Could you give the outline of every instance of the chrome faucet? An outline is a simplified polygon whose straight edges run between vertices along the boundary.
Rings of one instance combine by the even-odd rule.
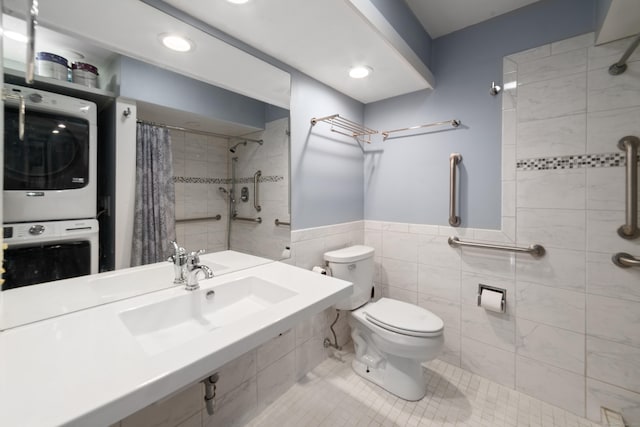
[[[173,263],[174,267],[174,272],[175,276],[173,284],[185,285],[187,281],[187,255],[186,250],[178,245],[174,240],[170,242],[173,246],[174,254],[169,257],[166,261]]]
[[[204,249],[196,252],[191,252],[187,257],[186,267],[187,271],[186,276],[186,285],[185,289],[189,291],[194,291],[199,289],[198,273],[203,272],[206,279],[214,277],[213,270],[209,267],[205,265],[201,265],[199,257],[200,254],[204,253]]]

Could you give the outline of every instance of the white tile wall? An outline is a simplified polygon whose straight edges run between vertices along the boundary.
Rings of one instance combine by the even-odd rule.
[[[240,146],[234,156],[238,157],[237,170],[237,179],[252,178],[257,171],[261,171],[263,177],[272,176],[283,176],[283,180],[276,182],[261,182],[259,202],[262,208],[259,212],[254,208],[253,201],[254,194],[253,183],[237,183],[235,189],[238,202],[236,206],[239,216],[248,217],[262,217],[263,223],[257,224],[236,221],[232,223],[231,243],[231,249],[249,253],[273,259],[280,259],[282,253],[286,246],[290,246],[290,227],[275,226],[275,218],[288,223],[290,218],[289,207],[289,151],[288,136],[289,122],[287,117],[267,123],[264,131],[246,135],[248,138],[264,140],[263,145],[251,144]],[[241,188],[245,186],[249,188],[249,201],[243,203],[239,197]],[[231,140],[230,145],[238,141]]]
[[[282,175],[284,180],[276,182],[264,182],[260,184],[260,203],[263,209],[258,213],[253,208],[253,184],[238,184],[236,190],[238,194],[244,185],[250,188],[250,202],[238,202],[239,215],[250,217],[262,217],[263,223],[259,225],[234,221],[231,245],[233,249],[273,259],[280,259],[283,250],[290,244],[290,231],[288,227],[278,227],[274,225],[275,218],[289,222],[288,135],[288,119],[284,118],[266,124],[266,130],[247,137],[265,140],[263,145],[250,144],[239,149],[238,178],[250,178],[257,170],[261,170],[263,176]],[[176,216],[177,220],[214,216],[220,214],[223,219],[183,223],[178,222],[176,226],[177,239],[187,248],[201,248],[211,252],[227,249],[227,235],[228,205],[225,197],[217,188],[229,186],[218,184],[176,183]],[[229,145],[238,141],[191,133],[171,130],[175,176],[228,179],[230,169],[228,151]]]
[[[176,236],[179,243],[190,249],[204,249],[209,252],[226,250],[226,227],[227,209],[225,200],[217,190],[219,185],[212,185],[192,183],[176,183],[175,187],[176,195]],[[227,140],[183,131],[171,130],[171,134],[174,176],[206,178],[227,178],[226,158]],[[182,219],[210,217],[218,214],[222,215],[222,220],[218,221],[209,220],[183,223],[178,221]]]

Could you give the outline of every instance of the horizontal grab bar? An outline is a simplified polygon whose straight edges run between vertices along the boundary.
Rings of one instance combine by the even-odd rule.
[[[235,216],[233,216],[233,220],[236,220],[250,222],[254,222],[259,224],[262,223],[262,218],[260,217],[254,218]]]
[[[291,225],[290,222],[288,222],[282,221],[278,219],[274,219],[276,220],[274,221],[276,226],[289,226]]]
[[[615,254],[612,258],[612,262],[616,265],[623,268],[640,267],[640,259],[637,258],[627,253],[620,252]]]
[[[182,219],[177,219],[175,222],[177,223],[192,222],[210,220],[220,220],[223,218],[222,217],[219,213],[218,215],[207,217],[188,218]]]
[[[485,243],[475,242],[461,241],[456,237],[449,237],[448,242],[451,247],[458,247],[462,246],[482,248],[496,250],[513,252],[528,253],[535,257],[540,257],[544,256],[546,251],[542,245],[534,244],[526,248]]]

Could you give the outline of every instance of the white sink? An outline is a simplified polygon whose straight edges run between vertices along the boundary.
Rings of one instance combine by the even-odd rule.
[[[266,309],[298,294],[281,286],[254,276],[247,276],[209,288],[191,292],[159,302],[134,308],[122,312],[118,315],[129,331],[148,354],[152,355],[160,353],[192,340],[214,329],[235,322]]]

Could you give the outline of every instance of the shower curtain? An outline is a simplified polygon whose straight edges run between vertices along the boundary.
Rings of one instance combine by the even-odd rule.
[[[171,246],[169,242],[176,239],[175,228],[175,192],[173,180],[171,143],[168,129],[138,122],[136,140],[136,195],[131,262],[132,266],[147,264],[166,260],[169,255]]]

